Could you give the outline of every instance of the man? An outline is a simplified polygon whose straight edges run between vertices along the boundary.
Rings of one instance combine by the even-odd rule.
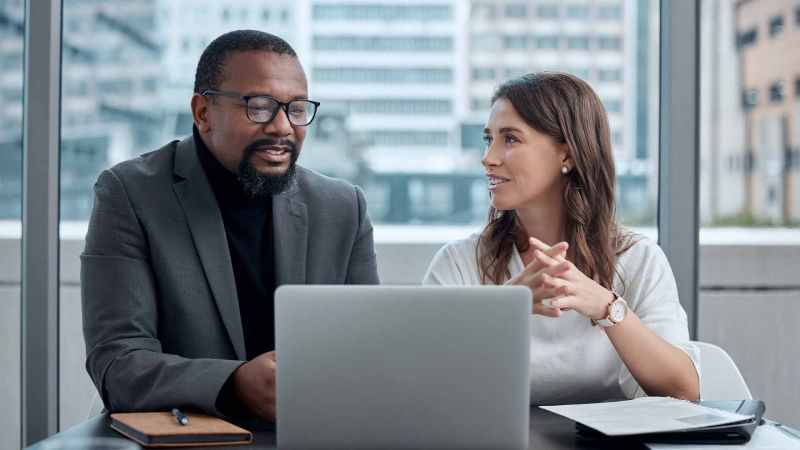
[[[287,284],[378,284],[372,229],[361,189],[344,182],[326,177],[295,165],[318,103],[308,100],[306,75],[294,51],[282,38],[256,31],[237,31],[221,35],[205,49],[198,64],[191,106],[194,122],[193,136],[103,171],[95,186],[95,201],[82,259],[82,300],[88,371],[107,407],[113,411],[167,410],[178,407],[235,418],[275,419],[275,370],[273,296],[276,286]]]

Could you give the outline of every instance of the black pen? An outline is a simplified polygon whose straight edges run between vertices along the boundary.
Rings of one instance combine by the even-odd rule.
[[[188,417],[181,412],[178,408],[173,408],[171,412],[176,418],[177,422],[181,425],[188,425],[189,421]]]

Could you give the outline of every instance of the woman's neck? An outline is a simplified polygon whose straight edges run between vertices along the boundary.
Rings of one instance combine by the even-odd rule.
[[[553,245],[566,239],[566,218],[565,209],[561,198],[556,198],[548,202],[543,202],[517,209],[516,213],[523,228],[527,236],[536,238],[548,245]]]

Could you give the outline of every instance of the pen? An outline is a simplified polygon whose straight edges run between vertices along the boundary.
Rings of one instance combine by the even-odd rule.
[[[189,421],[188,417],[181,412],[178,408],[173,408],[171,412],[176,418],[177,422],[181,425],[188,425]]]

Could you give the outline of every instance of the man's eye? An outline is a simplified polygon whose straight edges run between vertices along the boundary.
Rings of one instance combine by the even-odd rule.
[[[299,107],[293,107],[289,109],[289,113],[293,115],[300,115],[306,113],[305,108]]]

